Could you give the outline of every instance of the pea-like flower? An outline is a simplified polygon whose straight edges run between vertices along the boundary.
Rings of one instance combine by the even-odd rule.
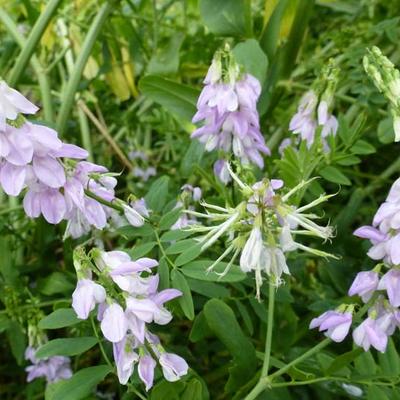
[[[326,331],[325,335],[331,339],[336,342],[340,342],[344,340],[348,333],[352,323],[352,312],[327,311],[317,318],[313,319],[310,324],[310,329],[319,327],[319,331]]]

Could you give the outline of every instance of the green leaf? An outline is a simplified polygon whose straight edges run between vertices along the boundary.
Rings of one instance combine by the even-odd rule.
[[[355,154],[361,154],[363,155],[375,153],[376,151],[375,147],[363,140],[358,140],[351,148],[350,150]]]
[[[167,260],[166,260],[164,256],[160,261],[159,264],[158,269],[159,279],[160,277],[159,288],[161,290],[166,289],[170,287],[169,280],[170,282],[169,273],[169,268]]]
[[[195,239],[183,239],[185,240],[178,241],[174,243],[169,247],[166,250],[166,254],[179,254],[194,246],[198,243]]]
[[[171,273],[171,278],[172,286],[182,292],[182,296],[179,297],[178,300],[180,306],[185,315],[188,319],[193,320],[194,318],[194,308],[193,301],[191,293],[190,288],[184,276],[179,270],[173,269]]]
[[[207,297],[212,298],[225,298],[230,296],[230,291],[222,285],[213,282],[201,281],[196,279],[188,278],[187,277],[187,281],[192,291],[200,294]]]
[[[208,301],[204,307],[204,312],[207,323],[210,328],[218,338],[227,348],[233,358],[232,366],[229,368],[230,372],[230,376],[225,389],[230,392],[241,386],[254,376],[257,364],[255,350],[251,342],[243,333],[234,313],[230,307],[220,300],[213,299]]]
[[[339,184],[346,185],[351,185],[351,181],[339,170],[336,168],[331,166],[327,166],[320,171],[319,172],[322,177],[328,181]]]
[[[159,228],[162,230],[166,230],[170,228],[178,219],[181,214],[183,208],[179,207],[168,212],[161,217],[159,224]]]
[[[147,254],[154,248],[157,243],[153,241],[145,243],[144,243],[140,245],[136,246],[131,250],[129,252],[131,258],[135,260],[142,257]]]
[[[38,325],[40,329],[57,329],[65,327],[74,325],[82,321],[78,319],[74,310],[70,308],[60,308],[45,317],[40,321]]]
[[[194,320],[191,331],[190,332],[189,339],[190,341],[195,343],[208,337],[212,336],[212,332],[213,333],[207,323],[204,313],[204,311],[201,311],[201,312],[197,314],[195,319]]]
[[[90,367],[80,370],[67,380],[60,381],[53,390],[46,394],[46,400],[79,400],[83,399],[91,393],[92,389],[106,377],[113,369],[107,365],[100,365],[98,366]]]
[[[358,347],[353,350],[340,355],[340,356],[336,357],[329,367],[327,368],[326,372],[329,376],[337,371],[338,371],[344,367],[346,367],[353,361],[362,354],[364,353],[364,349]]]
[[[170,178],[167,176],[162,176],[152,183],[151,187],[150,187],[149,191],[145,197],[146,203],[150,210],[157,211],[155,212],[160,212],[163,208],[167,201],[168,197],[168,193]]]
[[[50,296],[59,293],[67,292],[71,292],[74,288],[74,284],[69,280],[65,273],[57,272],[53,272],[51,275],[38,282],[38,288],[42,294]]]
[[[179,65],[179,53],[184,37],[183,33],[179,32],[171,36],[165,46],[157,48],[155,52],[151,58],[148,67],[148,73],[158,75],[170,74],[174,74],[178,71]]]
[[[224,262],[217,263],[215,267],[212,272],[207,272],[207,269],[213,264],[213,260],[201,260],[197,261],[194,261],[184,265],[181,268],[182,273],[188,277],[205,281],[224,282],[238,282],[243,280],[246,278],[246,274],[241,271],[238,265],[232,265],[229,271],[223,276],[218,275],[217,273],[222,273],[225,269],[228,263]]]
[[[381,143],[386,144],[393,143],[395,139],[395,133],[393,127],[393,122],[392,118],[389,117],[381,121],[378,126],[378,138]]]
[[[375,375],[377,370],[377,366],[375,362],[374,358],[370,352],[365,352],[355,359],[354,363],[356,371],[361,375],[370,376]]]
[[[6,330],[7,330],[9,326],[11,321],[6,315],[2,314],[0,314],[0,333],[1,333]]]
[[[165,232],[160,238],[162,242],[172,242],[174,241],[183,239],[193,234],[193,232],[191,231],[186,230],[182,230],[176,229],[178,230],[172,230],[168,232]]]
[[[181,266],[197,258],[201,253],[201,244],[196,244],[188,248],[179,255],[175,261],[176,266]]]
[[[382,389],[377,386],[371,385],[368,387],[367,400],[389,400],[388,396],[386,394],[383,389]]]
[[[359,157],[350,155],[337,161],[337,164],[345,166],[355,165],[360,163],[361,161],[361,159]]]
[[[182,84],[168,80],[159,76],[153,75],[148,75],[141,79],[139,83],[139,88],[146,97],[166,108],[170,112],[190,122],[196,111],[196,107],[197,99],[200,94],[198,90]]]
[[[261,48],[258,42],[254,39],[249,39],[244,42],[237,44],[233,49],[233,53],[237,62],[244,67],[244,70],[255,77],[259,80],[261,84],[265,81],[268,65],[268,59],[266,55]]]
[[[150,400],[181,400],[180,392],[183,390],[184,384],[182,381],[173,382],[162,381],[157,384],[154,387],[151,391]]]
[[[385,353],[378,353],[379,365],[383,373],[387,376],[398,376],[400,373],[400,358],[392,339],[391,338],[388,340],[388,344]]]
[[[199,4],[201,17],[210,31],[216,35],[225,36],[233,36],[231,35],[245,36],[250,37],[252,28],[251,25],[251,17],[250,2],[247,0],[200,0]]]
[[[205,146],[197,140],[191,140],[189,147],[182,160],[180,167],[180,172],[183,177],[189,177],[192,172],[194,167],[199,165],[205,152]]]
[[[14,321],[10,321],[8,326],[7,333],[8,338],[10,345],[12,353],[16,360],[18,365],[22,365],[24,358],[24,354],[26,347],[26,336],[23,330],[23,328],[18,322]]]
[[[48,342],[42,346],[36,351],[35,356],[38,358],[45,358],[58,355],[61,356],[74,356],[82,353],[88,350],[94,346],[98,341],[95,337],[79,337],[77,338],[69,338],[55,339]]]
[[[248,331],[249,335],[253,336],[254,330],[254,329],[252,321],[249,313],[247,309],[243,304],[241,301],[235,299],[235,303],[239,312]]]
[[[270,1],[266,0],[266,5],[265,16],[267,17],[260,40],[260,43],[265,52],[272,61],[275,54],[279,44],[279,39],[281,28],[282,20],[289,7],[288,6],[288,0],[276,0]],[[292,0],[291,3],[295,3]]]
[[[197,379],[192,379],[187,385],[182,395],[181,396],[181,400],[202,400],[203,398],[203,388],[201,382]]]
[[[140,227],[135,227],[131,225],[128,225],[118,228],[117,231],[118,234],[127,238],[128,239],[132,239],[138,237],[149,236],[154,234],[154,232],[153,227],[149,224],[147,223]]]

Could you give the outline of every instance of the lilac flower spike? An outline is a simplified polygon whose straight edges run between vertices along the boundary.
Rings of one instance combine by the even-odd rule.
[[[355,343],[366,351],[372,346],[379,351],[384,352],[386,348],[389,336],[393,334],[397,326],[400,326],[400,313],[398,309],[400,305],[400,271],[398,267],[400,263],[400,178],[393,185],[384,203],[380,206],[373,219],[373,226],[362,226],[355,231],[353,235],[371,240],[372,246],[368,252],[368,256],[375,260],[383,260],[383,262],[376,265],[372,271],[363,271],[358,273],[349,290],[349,295],[359,295],[364,303],[369,304],[368,316],[353,332],[353,339]],[[382,268],[388,268],[381,278],[380,276]],[[331,310],[319,317],[321,318],[329,313],[336,313]]]
[[[181,357],[165,352],[158,337],[150,333],[148,324],[152,323],[164,325],[170,322],[172,318],[171,312],[165,307],[165,303],[182,295],[182,292],[176,289],[165,289],[158,292],[159,278],[158,274],[152,274],[153,268],[158,266],[158,261],[145,257],[132,260],[128,253],[121,251],[112,251],[106,252],[99,249],[92,249],[90,253],[91,263],[87,263],[88,257],[82,250],[74,252],[74,264],[79,279],[77,287],[73,295],[73,307],[79,318],[85,319],[98,303],[98,318],[102,332],[105,338],[113,344],[113,354],[117,369],[118,379],[121,384],[126,385],[133,373],[135,364],[138,363],[138,373],[140,378],[145,385],[147,391],[153,386],[155,362],[150,354],[155,355],[163,369],[166,376],[172,381],[178,380],[181,376],[187,373],[187,364]],[[91,280],[93,274],[101,277],[101,285]],[[166,355],[161,358],[162,353]]]
[[[292,118],[289,125],[289,130],[296,134],[300,135],[301,139],[307,141],[309,146],[313,143],[315,132],[317,125],[313,115],[318,101],[318,99],[314,91],[307,91],[303,96],[300,101],[297,112]]]
[[[38,218],[41,214],[50,224],[57,224],[64,220],[68,221],[65,236],[76,238],[88,233],[93,228],[102,229],[107,225],[107,221],[116,212],[103,203],[115,201],[114,189],[118,180],[104,167],[83,160],[89,156],[87,151],[73,144],[63,143],[53,129],[26,121],[21,113],[33,114],[39,109],[14,90],[8,87],[6,83],[0,80],[0,186],[9,196],[18,196],[26,188],[23,204],[26,214],[32,218]],[[132,225],[141,226],[149,212],[140,204],[132,207],[118,199],[119,204]]]
[[[30,346],[25,350],[25,358],[33,363],[25,369],[28,374],[27,377],[27,382],[31,382],[33,380],[37,378],[44,377],[48,383],[53,383],[63,379],[67,379],[72,376],[72,372],[70,366],[70,359],[67,357],[59,356],[55,356],[38,360],[35,355],[36,350]]]
[[[203,121],[203,125],[192,133],[191,137],[196,138],[205,145],[206,151],[221,150],[227,153],[233,151],[234,155],[240,159],[243,164],[253,163],[262,168],[264,164],[262,154],[271,154],[260,131],[259,120],[256,104],[261,92],[261,86],[258,80],[250,74],[241,74],[238,65],[234,62],[232,54],[224,52],[217,52],[204,81],[205,85],[197,102],[197,112],[193,118],[194,123]],[[229,59],[229,69],[225,75],[222,70],[221,57]]]
[[[336,342],[340,342],[344,340],[348,333],[352,322],[352,313],[349,312],[327,311],[317,318],[314,318],[311,322],[309,327],[311,329],[319,327],[319,331],[326,331],[325,335],[331,339]]]
[[[349,296],[359,295],[362,299],[364,303],[368,302],[372,296],[374,292],[378,287],[379,280],[379,276],[377,272],[373,271],[363,271],[358,273],[351,286],[348,292]]]
[[[375,260],[382,260],[392,265],[400,265],[400,178],[394,182],[390,191],[384,203],[380,206],[373,219],[373,226],[364,226],[357,229],[354,233],[356,236],[369,239],[373,245],[368,252],[368,256]]]
[[[314,143],[316,130],[318,126],[322,127],[321,134],[322,142],[325,149],[329,150],[329,149],[326,139],[329,135],[336,135],[338,127],[338,122],[335,116],[329,113],[329,104],[331,101],[332,93],[324,93],[320,102],[314,90],[310,90],[305,93],[301,99],[296,113],[292,118],[289,124],[289,129],[292,133],[300,135],[301,140],[306,141],[308,148]],[[332,88],[326,91],[331,92]]]

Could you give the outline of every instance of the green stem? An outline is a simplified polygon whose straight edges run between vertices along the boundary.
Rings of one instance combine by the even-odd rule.
[[[129,385],[129,389],[128,390],[133,393],[142,400],[147,400],[147,398],[138,391],[133,385]]]
[[[32,29],[20,54],[18,57],[9,79],[10,86],[15,86],[18,82],[27,65],[39,42],[43,34],[50,22],[60,4],[61,4],[62,0],[50,0],[47,4],[45,10],[40,15]]]
[[[15,211],[18,211],[22,210],[22,205],[16,205],[16,206],[5,208],[7,209],[0,209],[0,215],[5,215],[9,213],[11,213]]]
[[[84,191],[87,196],[93,199],[106,206],[114,209],[120,212],[122,212],[124,211],[122,207],[118,205],[103,199],[92,192],[86,189]]]
[[[109,359],[106,353],[102,343],[102,340],[99,335],[98,332],[93,316],[91,316],[90,319],[94,334],[98,341],[100,349],[104,359],[109,366],[113,369],[114,369],[114,366]]]
[[[275,386],[276,385],[272,383],[274,379],[284,374],[297,364],[305,360],[321,350],[327,346],[332,342],[330,338],[326,338],[315,346],[277,371],[268,376],[262,374],[260,379],[258,383],[248,395],[244,400],[255,400],[259,394],[268,388]],[[364,315],[368,310],[374,302],[376,300],[376,296],[373,296],[354,316],[353,320],[356,321]]]
[[[274,373],[269,376],[262,376],[257,384],[245,399],[246,400],[255,400],[259,394],[269,387],[271,387],[271,383],[273,379],[282,375],[287,372],[291,368],[301,362],[310,357],[321,350],[327,346],[331,343],[331,339],[327,338],[306,352],[302,355],[286,365]]]
[[[172,266],[172,268],[176,269],[175,263],[170,259],[166,253],[161,241],[158,233],[156,228],[154,228],[154,232],[155,232],[156,239],[158,246],[159,247],[162,254],[170,265]]]
[[[37,76],[41,93],[41,95],[45,120],[51,123],[54,119],[50,85],[48,77],[44,69],[41,65],[38,59],[35,55],[31,55],[30,62]],[[10,16],[0,7],[0,19],[6,28],[20,47],[22,48],[26,45],[26,41],[24,37],[19,33],[17,26]]]
[[[276,289],[270,281],[269,286],[268,312],[268,315],[266,341],[265,347],[264,360],[261,375],[261,377],[268,375],[269,366],[270,362],[271,350],[272,338],[274,318],[275,294]]]
[[[92,23],[83,43],[81,51],[78,57],[63,96],[60,110],[57,119],[57,129],[61,135],[62,135],[66,127],[67,121],[73,105],[80,80],[84,69],[87,63],[96,40],[103,26],[114,7],[116,2],[110,0],[103,4],[99,12]]]
[[[49,301],[37,303],[28,304],[15,308],[14,307],[12,311],[14,314],[17,310],[21,310],[33,308],[39,308],[51,306],[58,303],[70,302],[70,298],[66,299],[60,299]],[[4,309],[0,310],[0,314],[5,314],[9,312],[11,310]]]

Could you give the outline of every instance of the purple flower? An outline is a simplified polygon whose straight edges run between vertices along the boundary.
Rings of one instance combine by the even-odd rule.
[[[120,305],[116,303],[113,303],[105,309],[101,323],[101,329],[105,338],[111,342],[116,343],[121,341],[125,337],[128,327],[128,326],[124,311]]]
[[[390,304],[394,307],[400,307],[400,270],[391,269],[382,277],[379,283],[378,290],[386,290],[389,300]]]
[[[307,141],[308,146],[311,146],[314,140],[315,132],[317,126],[314,115],[318,99],[314,91],[310,90],[304,94],[300,101],[297,112],[292,118],[289,125],[289,130],[296,134],[300,134],[301,139]]]
[[[193,186],[189,184],[186,184],[181,187],[181,189],[182,191],[190,194],[193,200],[193,201],[197,202],[201,199],[202,195],[202,192],[200,187],[193,187]]]
[[[53,383],[63,379],[67,379],[72,376],[72,372],[70,366],[70,359],[67,357],[59,356],[55,356],[39,360],[35,356],[36,350],[31,347],[28,347],[25,352],[25,358],[33,363],[25,369],[28,374],[27,377],[27,382],[31,382],[33,380],[37,378],[44,377],[48,383]]]
[[[129,336],[125,336],[120,342],[113,343],[113,354],[117,369],[117,373],[120,384],[126,385],[129,379],[133,372],[134,368],[134,364],[138,361],[139,357],[137,353],[134,350],[134,339]]]
[[[145,385],[146,391],[150,390],[153,385],[154,377],[154,371],[156,364],[155,360],[150,356],[150,355],[146,354],[142,356],[141,356],[139,360],[138,369],[138,373],[140,378]]]
[[[325,335],[332,339],[332,340],[336,342],[340,342],[344,340],[348,333],[352,322],[352,313],[348,312],[343,313],[335,311],[327,311],[317,318],[314,318],[311,322],[309,328],[311,329],[319,327],[319,331],[326,331]]]
[[[236,70],[230,72],[230,83],[223,82],[221,73],[216,73],[216,69],[220,68],[218,60],[214,60],[205,79],[205,85],[199,97],[197,104],[198,111],[193,118],[194,124],[203,120],[203,125],[192,133],[191,137],[196,138],[205,145],[206,151],[212,151],[216,149],[234,153],[244,164],[253,163],[262,168],[264,163],[261,153],[271,154],[260,131],[258,114],[256,104],[261,92],[261,86],[257,79],[249,74],[239,75]],[[218,77],[218,81],[214,81]]]
[[[18,116],[19,113],[28,114],[34,114],[38,111],[38,107],[37,107],[23,96],[22,94],[8,86],[5,81],[0,81],[0,131],[4,131],[6,128],[6,119],[15,120]]]
[[[135,167],[133,170],[133,175],[136,177],[141,178],[144,182],[148,181],[149,178],[156,175],[156,169],[153,167],[149,167],[145,169],[143,169],[139,167]]]
[[[82,279],[78,281],[78,282],[75,290],[72,295],[72,306],[76,313],[79,319],[87,319],[90,312],[94,309],[96,304],[99,304],[104,302],[106,298],[106,293],[104,288],[100,285],[95,283],[89,279]]]
[[[369,317],[361,323],[353,332],[353,339],[356,344],[361,347],[367,352],[371,346],[381,352],[384,352],[386,348],[388,339],[386,333],[379,324],[378,320],[373,319]]]
[[[225,185],[226,185],[232,180],[228,167],[228,162],[223,159],[219,159],[221,160],[217,160],[214,164],[213,171],[214,169],[214,175]]]
[[[146,203],[144,199],[139,199],[139,200],[132,202],[130,206],[124,203],[122,205],[124,212],[125,217],[132,226],[139,227],[143,225],[145,221],[145,218],[149,218],[149,212],[147,208]]]
[[[351,286],[348,292],[349,296],[359,295],[362,299],[364,303],[368,302],[372,296],[374,292],[378,287],[379,280],[379,276],[377,272],[373,271],[363,271],[358,273]]]
[[[162,368],[164,376],[167,381],[174,382],[178,380],[183,376],[187,374],[188,369],[188,365],[185,360],[181,357],[175,354],[171,353],[162,353],[159,358],[159,362]]]
[[[315,137],[315,133],[318,125],[322,127],[321,135],[323,144],[326,151],[330,151],[325,138],[330,135],[336,135],[338,127],[338,122],[336,118],[328,112],[329,105],[327,101],[323,100],[318,103],[318,98],[316,94],[312,89],[304,94],[300,101],[296,114],[292,118],[289,125],[289,130],[295,134],[299,134],[302,140],[306,140],[308,148],[313,144]]]
[[[132,261],[130,257],[127,253],[119,251],[112,251],[110,252],[103,252],[101,256],[102,263],[104,263],[104,267],[108,267],[110,270],[110,275],[114,282],[123,290],[129,293],[135,293],[135,295],[147,295],[154,282],[155,276],[143,277],[139,274],[144,271],[150,272],[152,268],[156,267],[159,263],[157,261],[149,258],[142,258]]]

